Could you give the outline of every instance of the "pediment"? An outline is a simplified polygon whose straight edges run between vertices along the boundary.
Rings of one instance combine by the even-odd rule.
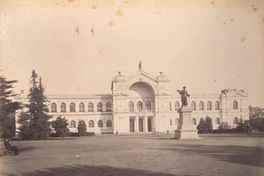
[[[155,93],[156,93],[157,87],[157,82],[155,77],[154,76],[140,70],[137,73],[132,75],[127,78],[126,86],[126,90],[128,90],[133,84],[141,82],[144,83],[146,83],[151,86],[154,92]]]
[[[156,77],[152,75],[142,71],[141,71],[137,72],[138,73],[132,75],[127,78],[127,82],[128,80],[129,82],[133,80],[134,81],[147,81],[156,82]]]

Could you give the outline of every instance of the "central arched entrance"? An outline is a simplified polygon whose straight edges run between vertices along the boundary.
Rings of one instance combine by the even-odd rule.
[[[129,127],[129,132],[152,132],[154,127],[154,123],[155,103],[155,93],[151,85],[145,82],[136,82],[129,87],[127,91],[128,97],[128,107]]]

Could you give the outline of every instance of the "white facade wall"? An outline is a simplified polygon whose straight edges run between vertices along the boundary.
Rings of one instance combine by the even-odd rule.
[[[77,132],[78,122],[82,120],[86,123],[87,131],[97,134],[108,133],[120,134],[121,133],[144,133],[153,132],[172,133],[178,128],[179,120],[179,115],[178,110],[181,106],[181,97],[177,94],[172,94],[168,91],[169,81],[162,73],[155,77],[139,69],[137,73],[129,77],[125,77],[120,72],[112,81],[112,94],[94,95],[48,95],[49,105],[49,114],[53,116],[53,120],[59,116],[64,117],[68,120],[70,132]],[[249,113],[247,100],[248,96],[246,92],[242,90],[229,89],[225,89],[217,94],[192,94],[188,99],[188,104],[191,108],[194,101],[197,107],[193,109],[192,115],[193,121],[197,126],[201,118],[211,117],[214,129],[218,129],[221,123],[228,123],[230,128],[236,127],[238,121],[249,120]],[[97,112],[97,104],[102,102],[102,112]],[[66,112],[61,112],[61,104],[66,103]],[[70,112],[70,104],[75,103],[75,112]],[[84,112],[80,112],[79,106],[80,102],[84,104]],[[57,104],[56,112],[52,112],[52,104]],[[88,110],[89,103],[93,104],[93,111]],[[200,101],[204,103],[204,109],[199,108]],[[130,103],[134,103],[134,110],[131,112]],[[98,125],[99,121],[103,121],[103,128]],[[142,104],[142,109],[137,107],[140,101]],[[111,109],[105,107],[107,103],[111,105]],[[208,102],[211,102],[211,108],[207,107]],[[107,121],[111,121],[111,125],[107,126]],[[216,107],[216,102],[219,102],[219,108]],[[234,107],[234,102],[237,102],[237,107]],[[75,121],[75,127],[71,124]],[[90,125],[93,120],[93,126]]]
[[[87,127],[87,132],[92,132],[96,134],[107,133],[113,133],[113,129],[112,126],[114,125],[108,126],[107,125],[107,121],[110,120],[112,125],[113,121],[112,120],[112,96],[110,95],[103,95],[79,96],[81,95],[76,96],[50,95],[52,96],[48,96],[49,102],[49,114],[54,118],[51,120],[55,120],[58,116],[64,117],[68,120],[70,132],[77,132],[77,130],[78,122],[82,120],[84,121]],[[102,112],[97,111],[97,106],[98,102],[103,104]],[[61,106],[62,102],[66,104],[66,112],[61,112]],[[75,112],[70,112],[70,106],[71,102],[75,104]],[[79,104],[84,102],[84,112],[80,112]],[[52,110],[51,105],[55,103],[57,107],[56,112],[52,112]],[[88,107],[89,103],[93,103],[93,111],[89,111]],[[103,123],[103,127],[99,127],[97,122],[101,120]],[[106,107],[106,103],[110,104],[111,106],[111,110],[107,110]],[[71,125],[73,121],[74,123],[75,121],[75,127]]]

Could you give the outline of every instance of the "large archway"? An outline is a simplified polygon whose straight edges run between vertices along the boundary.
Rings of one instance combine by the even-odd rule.
[[[153,89],[148,83],[144,82],[137,82],[133,84],[129,87],[128,91],[128,95],[131,97],[154,97],[155,95],[154,96],[154,91]]]
[[[127,91],[128,97],[128,104],[129,122],[129,126],[130,132],[150,132],[153,130],[154,124],[155,101],[155,91],[154,91],[152,86],[149,84],[145,82],[138,82],[134,83],[129,87]]]

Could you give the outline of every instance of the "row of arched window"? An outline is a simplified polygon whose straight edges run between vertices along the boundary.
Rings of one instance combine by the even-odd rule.
[[[205,110],[205,105],[203,101],[200,101],[198,105],[198,109],[201,110]],[[213,105],[211,101],[207,101],[206,109],[209,110],[213,110]],[[215,101],[214,108],[216,110],[220,110],[220,103],[219,101]],[[197,110],[197,106],[195,101],[193,101],[192,100],[191,105],[192,110]],[[238,103],[235,99],[235,101],[233,101],[233,108],[234,110],[238,110]],[[177,100],[175,103],[175,110],[178,110],[180,108],[180,104]],[[170,111],[172,111],[172,105],[170,101],[169,106]]]
[[[220,118],[215,118],[215,124],[220,125]],[[197,125],[197,121],[196,118],[192,118],[192,123],[195,125]]]
[[[135,107],[134,102],[130,101],[128,104],[128,108],[129,112],[135,112]],[[138,101],[136,105],[137,110],[138,112],[142,112],[143,110],[143,103],[140,101]],[[150,101],[146,101],[144,107],[145,111],[150,112],[151,110],[151,103]],[[112,103],[108,102],[106,102],[105,107],[105,111],[107,112],[111,112],[112,110]],[[75,103],[71,102],[69,108],[69,112],[76,112],[76,107]],[[67,111],[66,104],[64,102],[60,104],[60,112],[65,112]],[[98,102],[97,105],[97,112],[103,112],[103,104],[102,102]],[[80,102],[79,105],[79,112],[85,112],[85,104],[82,102]],[[88,105],[88,112],[94,112],[94,104],[91,102],[89,102]],[[51,112],[58,112],[57,109],[57,104],[55,103],[51,103]],[[200,100],[198,109],[201,110],[205,110],[205,106],[203,101],[201,101]],[[216,110],[220,110],[220,103],[219,101],[215,101],[214,109]],[[208,100],[206,109],[208,110],[212,110],[213,109],[211,100],[210,102]],[[195,101],[192,101],[191,103],[191,107],[193,110],[197,110],[197,106]],[[235,101],[233,101],[233,108],[234,110],[238,110],[238,103],[235,99]],[[175,110],[177,110],[180,108],[180,104],[177,100],[175,103]],[[172,111],[172,105],[170,101],[169,106],[170,111]]]
[[[95,126],[93,119],[92,121],[91,119],[88,123],[88,127],[90,128],[94,128]],[[97,127],[101,127],[100,128],[104,127],[104,124],[102,120],[98,120],[97,123]],[[70,123],[70,128],[76,128],[76,123],[73,119]],[[112,127],[112,122],[111,120],[107,120],[106,123],[106,127]],[[84,123],[85,125],[85,121],[82,120],[78,123]]]
[[[213,102],[209,101],[208,100],[206,108],[207,110],[211,110],[213,109],[212,104],[212,103]],[[220,110],[220,103],[219,101],[215,101],[214,109],[216,110]],[[200,101],[199,104],[199,110],[204,110],[205,108],[204,102],[202,101]],[[196,103],[197,102],[193,101],[191,103],[191,107],[193,110],[197,110]]]
[[[221,121],[220,123],[220,118],[215,118],[215,124],[220,125]],[[197,121],[196,118],[192,118],[192,123],[195,125],[197,125]],[[176,119],[175,122],[175,126],[178,126],[179,122],[179,119]],[[172,120],[170,120],[170,124],[172,127]]]
[[[242,118],[238,119],[240,118],[236,117],[233,119],[233,123],[236,125],[240,123],[241,121],[242,123]],[[215,123],[216,125],[220,125],[221,121],[220,122],[220,118],[215,118]],[[192,118],[192,122],[194,125],[198,125],[199,122],[197,122],[196,118]],[[175,122],[175,126],[178,126],[179,122],[179,119],[176,119]],[[170,124],[172,127],[172,121],[170,118]]]
[[[106,102],[105,105],[105,111],[107,112],[111,112],[112,110],[112,103],[110,102]],[[76,107],[75,103],[71,102],[69,106],[69,112],[76,112]],[[96,109],[97,107],[97,112],[103,112],[103,103],[98,101]],[[60,105],[60,112],[67,112],[66,103],[62,102]],[[85,104],[82,102],[80,102],[79,105],[79,112],[83,112],[87,111],[85,109]],[[51,112],[58,112],[57,108],[57,104],[53,102],[52,104],[51,102]],[[94,112],[94,104],[91,102],[89,102],[88,105],[88,112]]]
[[[151,102],[148,100],[147,100],[144,105],[144,107],[145,111],[150,112],[151,110]],[[135,112],[135,109],[134,102],[130,101],[128,104],[128,108],[129,112]],[[140,101],[138,101],[136,105],[137,111],[138,112],[142,112],[143,110],[143,103]]]
[[[236,124],[237,124],[242,121],[241,119],[239,120],[236,116],[233,121],[235,125]],[[216,118],[215,120],[215,124],[220,125],[220,118]],[[195,126],[197,123],[195,118],[192,118],[192,122]]]

